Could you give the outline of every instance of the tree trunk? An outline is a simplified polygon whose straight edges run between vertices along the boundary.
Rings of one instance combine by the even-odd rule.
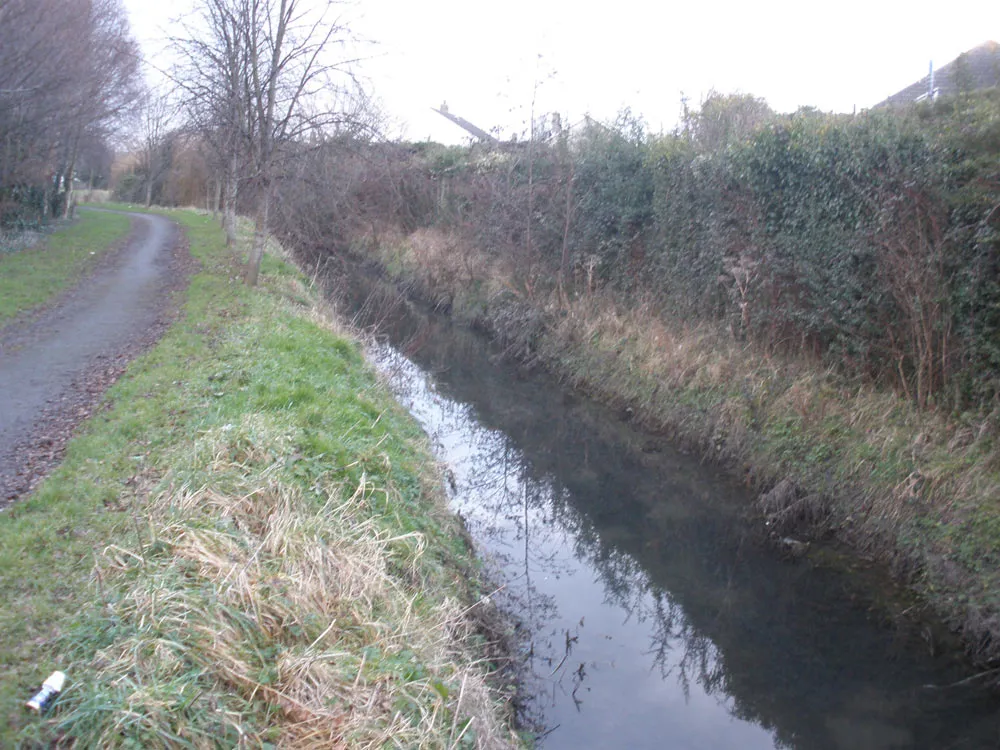
[[[533,253],[532,231],[533,221],[534,185],[534,122],[532,122],[528,150],[528,187],[526,221],[526,245],[527,255],[530,260]]]
[[[73,167],[72,165],[67,169],[65,181],[65,196],[63,208],[63,219],[72,219],[75,206],[73,187],[72,186],[73,181],[72,179]]]
[[[270,196],[269,188],[265,187],[258,201],[258,206],[255,214],[253,242],[248,262],[246,277],[247,285],[253,287],[257,285],[266,241]]]
[[[152,198],[152,188],[153,186],[151,178],[147,178],[146,184],[145,195],[145,207],[148,208],[151,206]]]
[[[226,190],[223,223],[226,235],[226,247],[235,247],[237,239],[235,207],[238,191],[237,177],[238,173],[238,157],[234,154],[231,158],[226,177]]]
[[[69,160],[65,174],[65,187],[66,193],[63,218],[68,219],[72,218],[75,206],[73,200],[73,176],[75,169],[75,163],[78,157],[80,137],[80,133],[76,132]]]

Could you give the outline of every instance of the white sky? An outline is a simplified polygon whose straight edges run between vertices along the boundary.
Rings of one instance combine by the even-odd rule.
[[[465,132],[429,110],[447,100],[450,110],[486,129],[499,125],[504,135],[525,131],[536,83],[536,114],[558,110],[569,123],[588,113],[599,119],[611,119],[625,105],[644,117],[652,130],[671,129],[677,122],[682,91],[696,105],[709,90],[748,93],[765,98],[774,109],[787,112],[805,104],[827,111],[848,112],[870,106],[927,74],[929,60],[940,66],[986,40],[1000,41],[1000,0],[954,0],[947,2],[884,0],[763,0],[759,2],[622,0],[598,5],[581,0],[505,0],[488,4],[474,0],[364,0],[343,8],[355,32],[371,41],[359,70],[408,138],[464,143]],[[135,33],[151,58],[162,59],[155,46],[172,18],[196,0],[125,0]]]

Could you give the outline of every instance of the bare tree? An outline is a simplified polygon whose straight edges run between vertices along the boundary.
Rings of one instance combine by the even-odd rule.
[[[65,145],[64,158],[61,164],[62,184],[65,193],[64,208],[67,216],[71,210],[70,193],[81,140],[85,131],[106,128],[118,123],[139,104],[140,85],[140,58],[138,48],[132,37],[126,14],[119,0],[73,0],[80,9],[80,20],[86,21],[83,32],[79,27],[74,29],[79,47],[77,56],[71,64],[82,67],[68,112],[69,116],[64,136]]]
[[[249,12],[248,0],[202,0],[199,19],[172,40],[183,61],[173,70],[173,79],[181,92],[191,124],[208,146],[211,154],[217,183],[223,193],[223,221],[228,245],[234,245],[236,237],[236,208],[242,169],[246,159],[246,143],[251,133],[251,114],[248,104],[248,48],[245,41]]]
[[[171,167],[169,148],[172,135],[171,128],[172,107],[167,96],[151,92],[146,98],[140,115],[138,141],[139,167],[143,175],[145,205],[147,209],[152,203],[154,186]]]
[[[333,14],[334,3],[329,0],[312,8],[299,0],[248,0],[250,15],[245,28],[249,53],[249,81],[248,100],[252,113],[253,130],[249,143],[250,162],[257,188],[253,242],[249,257],[246,279],[248,285],[256,285],[263,256],[276,165],[282,148],[289,143],[303,140],[308,134],[338,120],[336,113],[328,109],[323,111],[320,96],[324,87],[331,84],[331,74],[344,69],[345,61],[331,59],[332,50],[347,40],[347,30]]]
[[[174,42],[188,60],[174,75],[185,92],[192,118],[209,138],[226,173],[226,226],[232,239],[237,186],[241,180],[252,186],[254,234],[246,275],[247,284],[256,285],[263,255],[273,189],[280,165],[288,158],[302,153],[304,144],[318,132],[342,119],[343,111],[334,93],[344,87],[335,85],[335,73],[346,73],[347,61],[337,54],[349,37],[347,28],[334,13],[337,6],[332,0],[201,0],[202,24],[188,28]]]

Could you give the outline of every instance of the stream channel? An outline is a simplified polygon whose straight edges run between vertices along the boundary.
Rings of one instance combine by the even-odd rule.
[[[566,389],[546,374],[526,372],[503,362],[496,348],[468,329],[412,303],[357,270],[333,294],[362,327],[376,327],[382,343],[372,350],[374,362],[430,437],[437,456],[448,470],[452,508],[464,517],[475,545],[500,591],[493,598],[517,623],[522,635],[524,718],[537,728],[542,748],[609,748],[859,750],[899,748],[1000,748],[1000,703],[952,650],[932,655],[926,623],[890,623],[879,603],[888,587],[869,576],[817,564],[810,558],[786,559],[765,544],[748,517],[749,491],[716,469],[627,424],[618,413]]]

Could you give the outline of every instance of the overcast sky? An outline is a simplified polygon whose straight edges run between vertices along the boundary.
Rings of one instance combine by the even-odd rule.
[[[767,0],[763,2],[619,0],[597,4],[566,0],[505,0],[488,4],[471,0],[365,0],[342,8],[353,30],[368,41],[359,70],[408,138],[463,142],[464,132],[429,110],[447,100],[450,110],[486,129],[499,126],[504,134],[525,130],[534,93],[536,112],[558,111],[572,123],[587,113],[599,119],[612,119],[623,106],[642,116],[653,130],[669,130],[676,124],[682,92],[696,105],[711,89],[759,95],[780,112],[807,105],[826,111],[848,112],[870,106],[927,74],[929,61],[942,66],[962,52],[988,40],[1000,41],[1000,0],[955,0],[944,2]],[[136,33],[150,57],[163,61],[156,49],[172,17],[183,12],[182,3],[125,0]]]

